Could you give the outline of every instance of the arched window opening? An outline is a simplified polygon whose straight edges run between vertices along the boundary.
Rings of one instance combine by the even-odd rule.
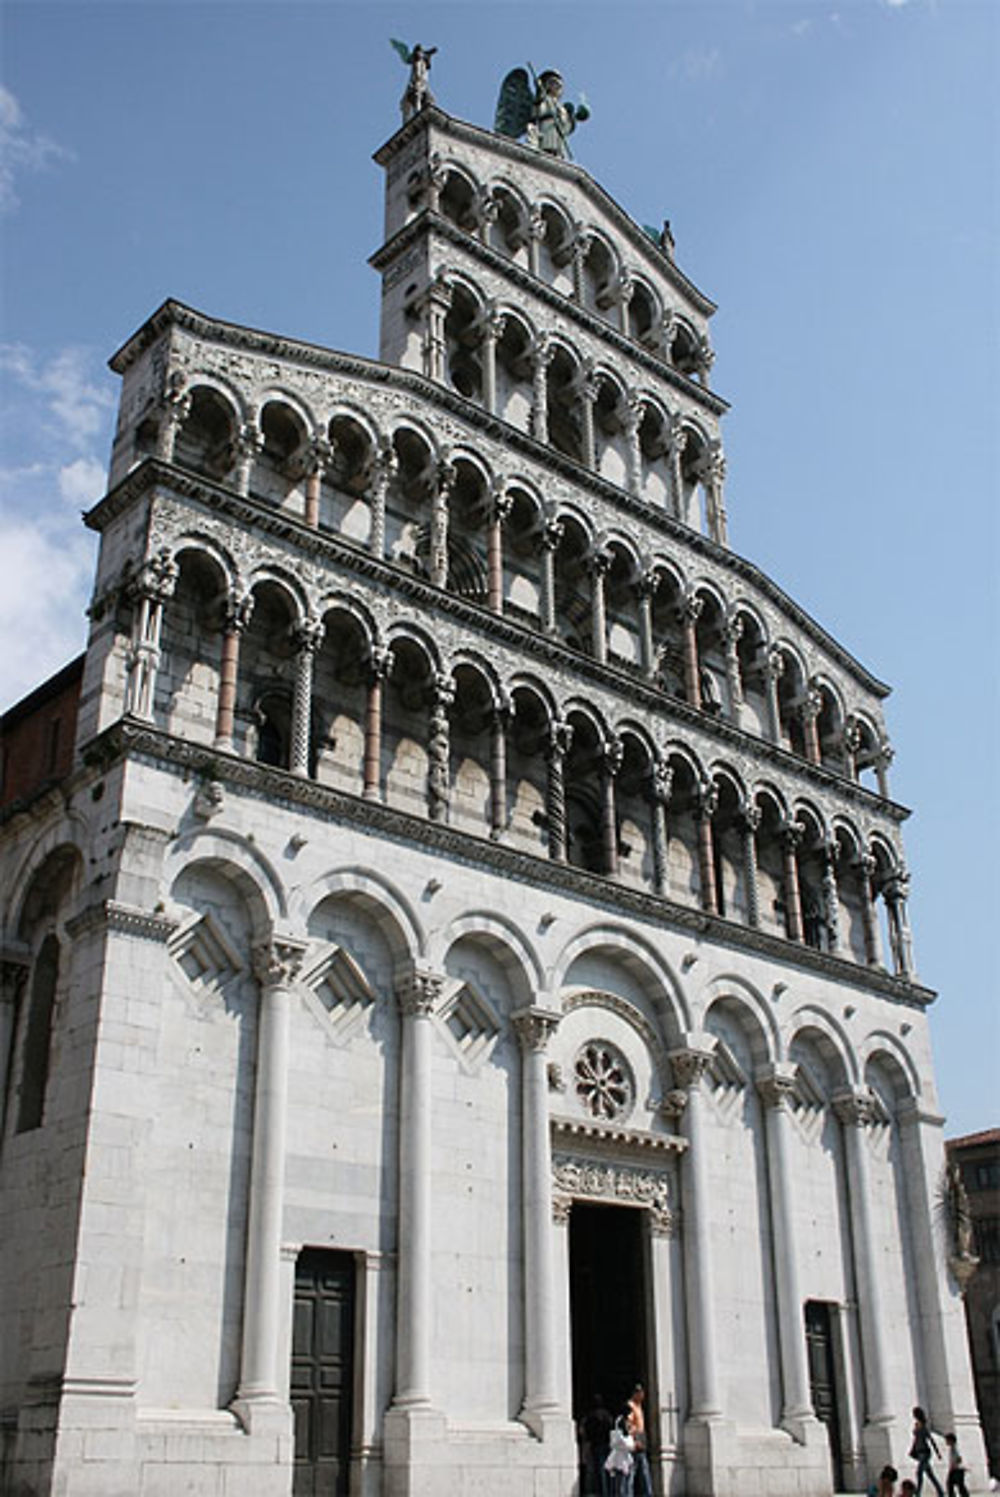
[[[668,897],[683,905],[696,906],[701,902],[701,885],[696,811],[700,801],[700,783],[690,762],[679,754],[671,754],[668,761],[673,772],[671,791],[666,817],[667,833]]]
[[[434,672],[429,656],[415,640],[400,638],[392,643],[392,665],[386,685],[382,741],[383,775],[386,803],[422,817],[427,817],[430,758],[429,745],[434,688]],[[437,794],[447,794],[447,786],[438,785]]]
[[[675,329],[671,352],[671,363],[676,370],[692,379],[697,376],[701,363],[701,353],[698,340],[693,330],[684,323],[679,323]]]
[[[255,497],[280,505],[292,500],[296,502],[298,509],[302,508],[302,483],[304,476],[302,461],[306,438],[305,428],[296,413],[286,405],[277,401],[269,401],[262,410],[260,420],[262,445],[252,469],[250,489]]]
[[[418,433],[408,428],[402,428],[396,432],[393,440],[397,461],[397,470],[387,496],[386,533],[386,554],[392,561],[413,571],[417,569],[417,536],[420,525],[429,523],[429,504],[438,478],[436,462],[428,444]]]
[[[324,636],[316,657],[314,669],[312,725],[312,756],[315,776],[319,782],[356,794],[362,791],[365,744],[365,726],[371,677],[371,657],[369,637],[357,618],[344,609],[330,609],[324,619]]]
[[[603,800],[601,781],[601,741],[593,724],[580,714],[572,714],[569,719],[573,732],[572,744],[565,760],[564,771],[567,837],[567,860],[573,866],[595,873],[607,872],[602,821]]]
[[[616,263],[609,248],[601,238],[595,235],[590,238],[583,264],[582,291],[582,304],[588,310],[606,317],[615,300],[617,277]]]
[[[494,191],[494,201],[496,205],[496,215],[491,226],[490,241],[493,247],[519,264],[527,266],[530,235],[527,215],[522,205],[514,195],[503,187],[497,187]]]
[[[43,941],[35,959],[30,981],[30,993],[24,1042],[16,1132],[23,1133],[40,1127],[43,1121],[45,1099],[50,1067],[54,1010],[59,973],[60,944],[55,934],[49,934]]]
[[[448,559],[448,592],[485,606],[488,589],[485,530],[487,525],[489,494],[481,474],[473,465],[460,459],[455,464],[455,479],[449,496]],[[430,526],[421,525],[417,541],[417,559],[429,574]]]
[[[562,294],[571,295],[573,288],[571,267],[572,263],[574,234],[568,219],[551,204],[545,204],[541,211],[543,234],[539,249],[539,273],[541,278]]]
[[[593,410],[593,421],[595,444],[594,467],[601,476],[620,487],[628,487],[629,457],[623,417],[623,392],[613,381],[604,376],[598,376],[597,394]]]
[[[451,726],[449,775],[451,790],[451,824],[481,836],[487,836],[491,829],[491,731],[493,724],[493,700],[490,684],[482,672],[469,665],[459,665],[454,672],[455,696],[450,715]]]
[[[785,649],[780,654],[783,665],[777,684],[778,706],[782,745],[799,756],[805,756],[805,734],[801,711],[806,689],[804,674],[797,660]]]
[[[292,626],[296,615],[289,593],[279,584],[265,580],[253,589],[254,606],[240,643],[235,719],[236,743],[250,759],[285,769],[290,767],[291,733],[291,694],[289,679],[293,669]]]
[[[615,786],[617,817],[619,875],[622,881],[634,887],[650,889],[655,888],[654,839],[650,793],[652,769],[652,758],[648,746],[632,732],[622,734],[623,755]]]
[[[480,346],[481,330],[478,324],[479,310],[473,297],[466,287],[456,283],[453,289],[450,306],[445,319],[448,377],[454,389],[467,399],[481,401],[483,396],[483,376]]]
[[[717,912],[725,918],[747,920],[747,907],[744,848],[741,811],[742,797],[735,783],[727,775],[718,775],[714,781],[718,796],[711,822],[716,901]]]
[[[652,294],[646,286],[637,281],[634,285],[630,306],[630,317],[631,333],[634,340],[656,354],[661,353],[660,319],[655,301]]]
[[[192,390],[189,412],[178,433],[174,449],[174,460],[177,465],[217,482],[223,481],[232,468],[235,460],[236,423],[232,407],[216,390],[201,386]]]
[[[508,491],[512,504],[503,530],[504,600],[504,613],[538,627],[541,619],[541,592],[542,584],[540,550],[541,518],[537,501],[523,489],[513,488]]]
[[[513,712],[507,732],[506,817],[505,843],[540,856],[547,852],[549,828],[547,805],[547,755],[550,717],[545,704],[537,692],[528,687],[516,687],[512,694]]]
[[[572,648],[589,653],[591,646],[591,604],[590,581],[585,565],[590,544],[581,526],[568,518],[564,523],[563,533],[554,557],[556,628],[562,642]]]
[[[471,184],[465,177],[454,171],[449,171],[439,199],[439,205],[441,214],[465,232],[474,233],[478,225],[477,198],[475,190]]]
[[[782,809],[770,793],[757,796],[756,805],[761,814],[756,836],[756,857],[759,917],[761,928],[786,937],[789,935],[789,893],[786,882],[785,845],[783,835],[785,817]]]
[[[664,414],[653,406],[646,404],[642,410],[638,434],[639,453],[641,466],[640,481],[640,492],[643,499],[648,503],[662,509],[669,509],[671,501],[671,484],[669,451],[670,447],[668,426]]]
[[[797,860],[804,944],[816,950],[833,950],[830,912],[827,906],[827,892],[824,885],[824,876],[826,867],[825,842],[822,827],[810,812],[798,811],[797,819],[804,829],[797,853]]]
[[[215,712],[218,696],[221,656],[220,603],[225,591],[225,578],[214,558],[192,548],[177,555],[178,573],[174,591],[164,606],[160,645],[161,663],[156,679],[154,719],[169,731],[193,743],[211,744],[215,731]]]
[[[585,462],[579,372],[566,350],[558,348],[553,358],[548,373],[548,433],[551,446],[566,456],[580,463]]]
[[[820,697],[820,708],[817,718],[817,732],[822,766],[841,773],[845,772],[844,718],[839,703],[830,688],[822,683],[819,687]]]
[[[496,411],[498,416],[521,431],[530,431],[533,393],[533,375],[530,334],[525,325],[515,317],[507,315],[496,349]]]
[[[256,733],[254,757],[258,763],[280,768],[288,768],[290,761],[291,727],[291,699],[289,694],[281,692],[267,692],[259,698],[253,710],[252,718]]]
[[[702,710],[714,716],[721,716],[728,697],[723,637],[724,617],[722,607],[714,594],[702,591],[698,595],[702,605],[695,627],[698,648],[699,684]]]
[[[633,557],[620,545],[612,543],[607,547],[612,560],[604,582],[608,648],[608,659],[634,669],[641,665],[641,653],[636,588],[636,567]]]
[[[739,610],[738,617],[742,626],[736,644],[736,650],[743,703],[739,716],[739,724],[747,731],[762,737],[769,733],[768,690],[766,673],[767,647],[761,626],[753,614]]]
[[[681,600],[680,583],[671,572],[660,569],[658,585],[652,599],[652,623],[657,684],[666,694],[681,700],[685,698],[685,679],[684,652],[679,610]]]
[[[337,533],[361,545],[367,545],[371,535],[371,507],[368,496],[374,451],[371,435],[361,423],[346,415],[336,415],[331,419],[328,430],[330,456],[324,467],[320,489],[319,526]]]

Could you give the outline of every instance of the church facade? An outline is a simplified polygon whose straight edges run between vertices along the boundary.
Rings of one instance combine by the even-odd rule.
[[[958,1283],[936,1209],[943,1159],[923,988],[912,965],[900,807],[890,796],[883,685],[727,541],[720,397],[710,386],[712,303],[676,265],[671,234],[642,231],[572,160],[450,118],[424,93],[377,157],[387,180],[379,361],[227,324],[168,300],[111,360],[123,384],[107,494],[87,518],[101,540],[70,770],[12,799],[2,825],[5,1098],[0,1176],[0,1412],[5,1492],[73,1497],[275,1497],[299,1494],[570,1497],[582,1487],[576,1425],[597,1392],[615,1404],[644,1383],[655,1490],[680,1497],[861,1491],[885,1462],[903,1463],[914,1402],[971,1455],[978,1437]]]

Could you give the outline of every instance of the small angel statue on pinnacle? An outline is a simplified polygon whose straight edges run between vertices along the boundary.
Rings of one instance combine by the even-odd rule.
[[[402,60],[411,70],[409,81],[400,102],[400,106],[404,123],[426,106],[435,102],[428,81],[432,58],[438,47],[424,48],[419,42],[412,47],[397,39],[390,39],[390,43]]]
[[[545,153],[561,159],[571,159],[569,137],[578,124],[585,122],[591,114],[583,94],[578,105],[563,101],[563,78],[556,69],[548,69],[536,76],[529,63],[529,69],[517,68],[508,73],[501,85],[494,122],[494,131],[516,138],[523,135],[527,144]],[[529,79],[529,70],[534,84]]]

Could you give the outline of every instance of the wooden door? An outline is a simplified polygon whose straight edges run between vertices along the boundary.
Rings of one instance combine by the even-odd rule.
[[[843,1465],[840,1430],[838,1387],[837,1346],[835,1342],[835,1322],[828,1302],[808,1301],[805,1306],[805,1328],[812,1404],[816,1416],[826,1427],[830,1448],[834,1491],[843,1491]]]
[[[296,1267],[291,1369],[291,1399],[294,1416],[294,1497],[347,1497],[349,1489],[354,1377],[355,1263],[351,1254],[307,1249],[300,1254]]]

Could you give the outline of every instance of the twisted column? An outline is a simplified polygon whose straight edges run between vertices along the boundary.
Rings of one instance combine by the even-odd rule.
[[[547,781],[547,813],[549,844],[549,858],[563,864],[567,858],[567,835],[563,770],[565,757],[572,743],[573,729],[567,722],[550,723],[547,751],[548,776]]]
[[[630,391],[620,414],[620,419],[626,442],[626,486],[629,492],[635,496],[642,496],[642,456],[639,436],[643,414],[641,399],[638,392]]]
[[[762,811],[757,805],[747,804],[741,808],[739,823],[743,839],[743,856],[747,922],[752,927],[758,927],[760,923],[758,872],[756,836],[762,820]]]
[[[315,656],[322,643],[324,635],[323,620],[313,617],[306,617],[292,629],[293,645],[296,651],[291,732],[291,773],[308,777],[311,733],[311,707]]]
[[[841,951],[841,934],[839,914],[839,894],[836,867],[840,846],[834,841],[827,841],[822,848],[823,867],[822,880],[822,893],[828,948],[834,955]]]
[[[744,702],[744,696],[738,646],[744,631],[744,619],[737,614],[726,619],[722,631],[725,664],[731,720],[738,725],[741,719],[741,712]]]
[[[450,800],[450,757],[449,712],[455,698],[455,684],[449,676],[439,675],[435,678],[429,728],[428,751],[428,814],[432,821],[447,822]]]
[[[788,1103],[795,1089],[795,1066],[789,1063],[772,1063],[757,1074],[756,1083],[765,1117],[767,1172],[773,1252],[772,1284],[777,1312],[782,1391],[782,1423],[796,1427],[813,1416],[803,1330],[803,1312],[792,1218],[792,1185],[788,1157],[789,1125]]]
[[[709,1196],[702,1080],[715,1048],[707,1035],[682,1048],[669,1053],[675,1083],[687,1097],[683,1110],[683,1132],[689,1144],[681,1165],[685,1298],[689,1348],[690,1417],[703,1421],[721,1417],[722,1411],[716,1377],[714,1306],[711,1263],[712,1253],[708,1206]]]
[[[131,641],[127,661],[127,678],[124,709],[127,714],[149,722],[153,722],[156,679],[161,658],[160,643],[164,602],[173,596],[179,568],[165,548],[144,563],[128,591],[133,605]]]
[[[373,646],[368,666],[368,691],[365,716],[363,771],[363,798],[371,800],[381,800],[381,758],[383,697],[384,683],[391,671],[395,659],[390,648],[383,646]]]
[[[381,438],[369,466],[367,497],[370,511],[369,551],[379,559],[384,559],[386,544],[386,509],[388,488],[398,472],[398,460],[390,439]]]
[[[433,586],[444,589],[448,586],[448,550],[449,502],[456,476],[455,466],[445,459],[438,465],[435,484],[432,496],[429,550],[429,579]]]
[[[538,442],[548,443],[548,407],[547,370],[555,354],[555,347],[547,337],[541,336],[533,344],[530,354],[532,371],[532,387],[531,434]]]
[[[534,1006],[515,1013],[511,1019],[521,1047],[524,1282],[525,1390],[521,1419],[540,1436],[542,1416],[558,1409],[555,1345],[556,1333],[555,1321],[556,1289],[552,1219],[552,1171],[548,1108],[547,1045],[559,1022],[558,1015]]]
[[[291,994],[306,950],[305,943],[276,935],[253,950],[253,967],[260,989],[254,1093],[254,1113],[249,1194],[240,1381],[235,1403],[245,1414],[254,1403],[278,1403],[282,1379],[279,1363],[280,1332],[282,1323],[281,1252],[286,1146],[289,1041]]]
[[[594,414],[594,408],[599,392],[598,382],[592,373],[588,373],[579,381],[578,394],[580,405],[582,451],[581,458],[583,465],[592,472],[596,466],[596,452]]]
[[[430,972],[415,972],[396,994],[401,1018],[399,1133],[399,1193],[397,1245],[396,1383],[392,1406],[410,1408],[430,1405],[430,1366],[433,1304],[431,1262],[431,1183],[432,1015],[441,997],[443,978]]]
[[[240,636],[250,622],[254,602],[252,594],[231,589],[223,604],[222,643],[216,725],[214,747],[232,752],[238,671]]]

